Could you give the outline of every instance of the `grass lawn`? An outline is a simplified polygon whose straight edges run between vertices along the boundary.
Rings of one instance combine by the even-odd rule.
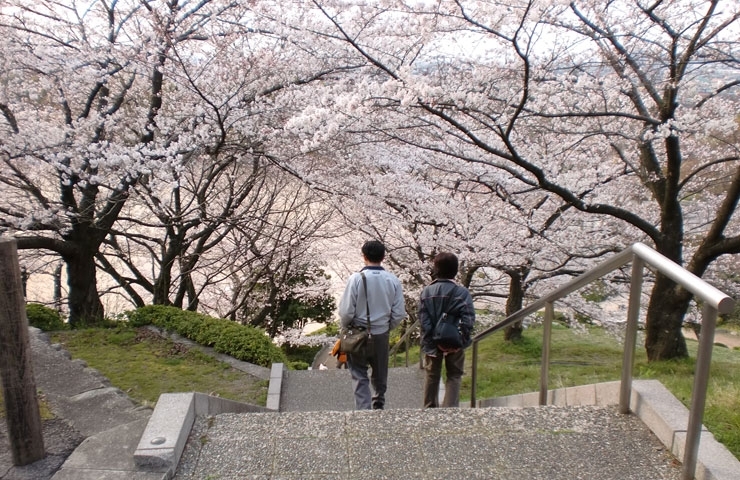
[[[195,391],[262,406],[266,403],[268,382],[244,373],[197,350],[191,350],[155,334],[144,328],[136,329],[121,327],[114,329],[96,329],[56,332],[51,335],[52,342],[61,344],[76,358],[84,359],[89,366],[101,372],[113,385],[127,393],[133,400],[145,405],[153,406],[162,393]]]

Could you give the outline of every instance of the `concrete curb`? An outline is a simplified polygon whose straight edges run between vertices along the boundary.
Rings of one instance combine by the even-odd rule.
[[[656,436],[675,457],[682,461],[684,455],[689,413],[688,409],[669,391],[658,380],[637,380],[632,383],[630,408]],[[695,476],[696,480],[736,480],[740,471],[740,462],[703,426],[700,441]],[[602,406],[618,404],[620,381],[552,390],[548,392],[548,404],[563,406],[598,405]],[[539,392],[534,392],[478,401],[481,407],[530,407],[539,405]]]
[[[270,410],[266,408],[194,392],[164,394],[160,396],[153,412],[141,436],[133,456],[136,465],[144,469],[166,472],[168,478],[173,475],[181,456],[196,417],[202,415],[215,415],[223,413],[242,413],[265,412]]]
[[[274,363],[271,368],[266,405],[267,410],[280,411],[280,402],[282,390],[282,386],[284,365],[283,363]]]
[[[678,459],[683,460],[687,435],[686,431],[688,424],[689,410],[676,398],[657,380],[633,381],[630,408],[655,434]],[[732,455],[726,447],[717,441],[711,433],[702,424],[702,431],[699,441],[699,448],[695,476],[696,480],[730,480],[737,479],[740,471],[740,461]]]
[[[568,406],[585,406],[590,405],[605,406],[618,404],[620,381],[595,384],[549,390],[547,396],[547,405]],[[539,406],[539,391],[527,393],[481,400],[477,403],[479,407],[530,407]],[[633,391],[635,387],[640,381],[633,381]]]

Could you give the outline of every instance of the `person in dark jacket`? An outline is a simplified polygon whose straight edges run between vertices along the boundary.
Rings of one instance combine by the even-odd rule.
[[[475,319],[475,312],[472,298],[467,288],[455,283],[454,279],[458,272],[458,258],[454,253],[442,252],[434,257],[432,272],[433,282],[423,289],[419,303],[418,316],[421,327],[421,346],[424,357],[424,366],[426,374],[423,398],[424,408],[438,408],[439,387],[443,362],[446,369],[445,392],[442,407],[459,407],[460,386],[464,371],[465,349],[472,343],[471,336]],[[458,318],[463,341],[463,348],[450,349],[435,343],[432,336],[437,321],[446,311],[449,316]]]

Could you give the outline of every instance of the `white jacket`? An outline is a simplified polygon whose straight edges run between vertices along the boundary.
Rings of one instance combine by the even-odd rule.
[[[380,334],[385,333],[397,327],[406,316],[405,303],[401,283],[395,275],[387,271],[383,267],[367,266],[360,272],[353,273],[347,281],[347,285],[339,303],[340,324],[344,329],[351,325],[363,327],[367,325],[367,307],[369,306],[371,330],[371,334]],[[364,273],[367,281],[367,296],[366,298],[361,273]]]

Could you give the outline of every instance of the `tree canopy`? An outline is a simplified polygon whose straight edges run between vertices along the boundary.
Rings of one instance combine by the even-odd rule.
[[[490,177],[510,196],[555,203],[541,212],[570,209],[599,219],[595,224],[582,220],[580,238],[595,238],[597,245],[615,221],[624,231],[610,240],[614,246],[638,240],[650,242],[658,251],[701,277],[720,256],[740,252],[740,237],[735,212],[740,192],[738,137],[738,23],[740,8],[735,2],[696,1],[642,2],[638,1],[508,2],[387,2],[343,8],[346,3],[314,0],[309,3],[327,19],[320,35],[330,37],[365,63],[365,75],[332,84],[332,112],[317,112],[327,119],[325,129],[296,130],[309,148],[321,148],[328,131],[349,132],[364,143],[393,141],[416,147],[417,157],[403,161],[416,165],[429,162],[433,154],[444,154],[448,170],[465,182]],[[657,276],[647,311],[647,348],[650,359],[687,356],[681,325],[692,296],[662,276]],[[296,125],[316,124],[317,110],[311,107]],[[513,230],[501,230],[497,235],[520,235]],[[378,171],[388,159],[378,159]]]
[[[453,250],[464,260],[464,279],[478,298],[522,298],[561,278],[582,271],[602,255],[641,240],[694,273],[721,283],[740,248],[740,223],[735,212],[740,194],[739,74],[740,6],[732,0],[500,1],[445,0],[437,2],[317,0],[234,2],[93,2],[84,10],[42,2],[33,7],[9,4],[0,14],[3,53],[0,154],[5,166],[0,185],[10,204],[0,209],[0,227],[18,236],[21,248],[54,250],[67,263],[71,316],[99,315],[94,261],[133,293],[196,306],[206,283],[222,285],[239,276],[219,275],[218,258],[238,258],[240,250],[265,259],[273,251],[274,225],[254,218],[278,218],[281,204],[296,191],[314,207],[282,224],[285,230],[314,223],[266,271],[300,251],[325,252],[311,259],[324,266],[335,260],[320,246],[327,237],[349,230],[383,239],[389,246],[391,267],[399,271],[412,292],[426,281],[426,262],[436,251]],[[692,296],[658,274],[646,312],[648,358],[653,359],[687,356],[681,327]],[[126,252],[135,244],[159,265],[158,273],[123,274],[120,261],[135,269]],[[281,197],[269,214],[262,210],[274,189],[257,190],[268,179],[277,179]],[[213,243],[210,255],[187,250],[200,239]],[[235,248],[245,238],[253,238],[255,247]],[[296,272],[315,269],[305,262]],[[259,268],[252,262],[241,273]]]

